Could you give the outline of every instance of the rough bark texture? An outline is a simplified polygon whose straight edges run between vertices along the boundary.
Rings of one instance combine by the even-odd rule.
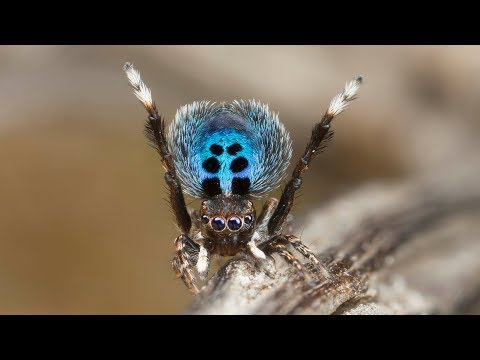
[[[401,183],[389,184],[385,183],[371,184],[334,200],[322,208],[311,213],[305,221],[306,227],[300,232],[303,241],[317,253],[333,276],[327,281],[316,275],[314,284],[304,283],[294,270],[287,268],[281,259],[276,258],[277,273],[274,278],[268,276],[246,259],[234,259],[228,262],[207,282],[186,313],[193,314],[420,314],[443,313],[477,313],[480,308],[480,187],[477,180],[480,174],[478,167],[457,166],[427,176],[412,178]]]

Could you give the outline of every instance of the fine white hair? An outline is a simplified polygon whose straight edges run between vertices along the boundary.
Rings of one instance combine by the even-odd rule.
[[[137,69],[135,69],[131,63],[128,62],[124,64],[123,68],[131,85],[134,90],[134,94],[147,109],[151,108],[153,107],[153,103],[150,89],[144,83],[141,78],[140,73]]]
[[[345,110],[349,102],[355,99],[359,88],[363,81],[363,76],[359,75],[349,82],[347,82],[344,89],[341,93],[336,95],[331,101],[328,109],[327,114],[331,116],[336,116]]]

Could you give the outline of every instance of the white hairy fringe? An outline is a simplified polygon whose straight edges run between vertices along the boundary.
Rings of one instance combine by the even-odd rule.
[[[334,97],[330,103],[327,113],[332,116],[336,116],[345,110],[349,102],[355,99],[358,90],[363,81],[363,77],[360,75],[355,77],[352,81],[346,83],[344,90],[339,94]]]
[[[146,108],[151,108],[153,105],[150,89],[145,85],[141,78],[139,71],[135,69],[131,63],[127,62],[123,68],[134,91],[135,96],[141,101]]]

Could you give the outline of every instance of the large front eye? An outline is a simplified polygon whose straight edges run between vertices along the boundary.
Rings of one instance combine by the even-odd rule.
[[[221,217],[216,217],[212,219],[211,224],[212,228],[216,231],[222,231],[225,227],[225,220]]]
[[[228,225],[229,229],[235,231],[241,228],[242,224],[242,222],[240,218],[236,216],[231,216],[228,221]]]

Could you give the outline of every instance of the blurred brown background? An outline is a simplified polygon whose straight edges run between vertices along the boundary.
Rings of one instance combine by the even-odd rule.
[[[302,215],[336,195],[374,179],[394,180],[434,168],[449,170],[449,165],[467,156],[478,156],[480,125],[480,47],[442,46],[1,46],[0,51],[0,313],[38,314],[84,314],[179,313],[191,302],[192,297],[170,269],[174,238],[178,235],[165,196],[162,168],[156,154],[146,145],[142,132],[146,113],[132,94],[122,70],[123,62],[130,61],[141,71],[143,78],[150,87],[162,114],[170,120],[179,106],[195,100],[207,99],[215,101],[254,98],[270,104],[291,132],[297,157],[306,144],[312,124],[319,119],[332,97],[356,74],[363,74],[366,80],[359,99],[333,124],[337,135],[328,150],[316,160],[307,176],[295,212],[299,234],[302,228]]]

